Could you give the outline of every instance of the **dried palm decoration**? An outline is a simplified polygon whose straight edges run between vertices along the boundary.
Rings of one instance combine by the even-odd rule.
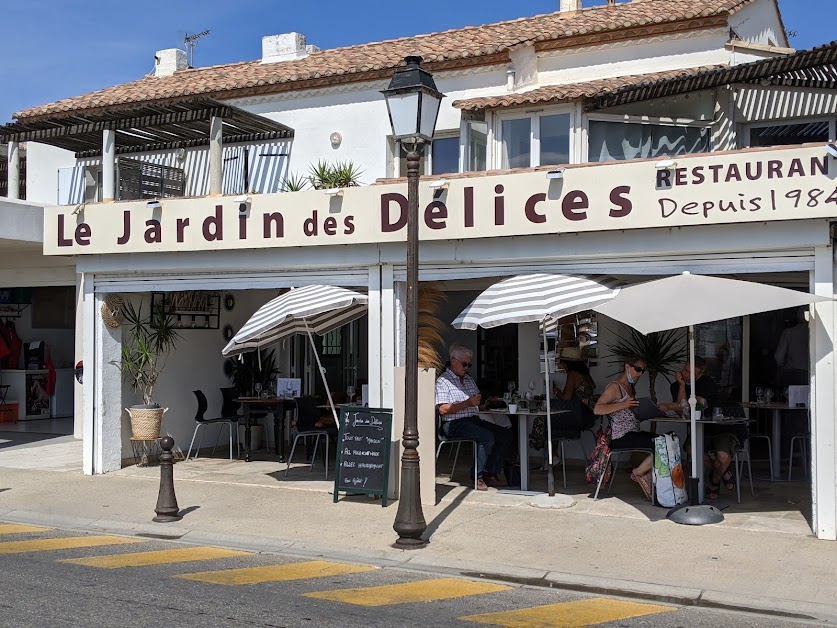
[[[440,305],[447,299],[437,282],[426,282],[419,285],[418,294],[418,368],[435,368],[438,376],[444,369],[444,362],[441,356],[440,349],[444,344],[444,333],[447,329],[447,325],[439,318]]]

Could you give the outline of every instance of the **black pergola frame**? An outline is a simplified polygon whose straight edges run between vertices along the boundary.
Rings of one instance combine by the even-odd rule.
[[[76,158],[101,156],[104,130],[116,130],[116,154],[126,154],[209,145],[209,120],[214,117],[223,118],[222,135],[224,143],[241,143],[293,138],[294,130],[267,118],[209,98],[193,98],[168,102],[139,104],[128,109],[101,111],[89,114],[75,113],[51,116],[33,121],[14,122],[0,126],[0,144],[31,141],[52,145],[75,153]]]

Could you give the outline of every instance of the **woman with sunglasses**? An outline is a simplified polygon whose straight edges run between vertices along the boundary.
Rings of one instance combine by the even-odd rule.
[[[612,448],[629,449],[636,447],[642,449],[653,449],[655,434],[641,430],[640,423],[632,409],[640,404],[636,399],[635,385],[646,369],[646,362],[638,356],[627,356],[621,376],[608,385],[597,402],[594,411],[596,415],[608,415],[610,424]],[[649,454],[639,465],[632,470],[631,479],[639,484],[647,498],[651,500],[651,476],[653,457]]]

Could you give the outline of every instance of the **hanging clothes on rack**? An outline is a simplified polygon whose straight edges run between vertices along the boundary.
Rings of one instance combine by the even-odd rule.
[[[5,339],[10,352],[2,361],[3,368],[10,369],[18,369],[23,342],[21,338],[17,335],[15,323],[8,318],[3,325],[0,325],[0,331]]]

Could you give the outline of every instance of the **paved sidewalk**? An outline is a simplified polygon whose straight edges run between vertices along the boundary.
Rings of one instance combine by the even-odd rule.
[[[810,537],[727,526],[685,527],[667,520],[594,515],[584,508],[544,510],[528,506],[529,497],[503,496],[502,504],[473,501],[471,490],[450,490],[438,506],[424,508],[431,542],[422,550],[406,551],[393,549],[396,504],[384,508],[370,497],[343,498],[335,505],[330,494],[314,490],[293,490],[277,483],[253,484],[185,479],[189,474],[187,463],[175,466],[177,499],[185,516],[179,523],[151,524],[158,488],[157,473],[139,475],[128,472],[88,478],[75,473],[3,468],[0,472],[0,520],[124,534],[160,535],[192,542],[304,556],[319,556],[418,569],[476,575],[505,580],[689,604],[738,608],[837,623],[837,545]]]

